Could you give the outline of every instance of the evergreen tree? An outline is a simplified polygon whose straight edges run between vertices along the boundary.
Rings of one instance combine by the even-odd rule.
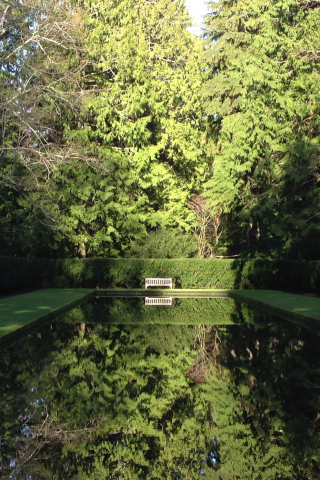
[[[84,111],[77,124],[67,128],[69,139],[90,150],[95,157],[103,160],[105,174],[75,163],[72,182],[75,186],[71,195],[63,194],[68,206],[66,211],[63,202],[60,206],[65,222],[72,225],[69,236],[76,243],[82,241],[84,254],[120,256],[132,242],[143,243],[148,231],[159,226],[177,227],[187,232],[195,222],[195,217],[188,205],[189,197],[199,189],[206,172],[206,161],[201,143],[203,123],[200,93],[202,74],[198,61],[201,51],[201,44],[186,30],[189,23],[186,9],[180,0],[158,0],[154,2],[126,0],[109,0],[102,3],[85,3],[87,14],[86,26],[88,33],[86,48],[89,53],[87,72],[84,80],[87,94],[84,103]],[[70,177],[66,177],[62,191],[70,184]]]
[[[319,81],[319,7],[313,2],[300,3],[295,0],[286,0],[274,3],[225,0],[218,3],[211,2],[211,13],[207,18],[206,29],[209,77],[205,90],[209,120],[208,134],[213,162],[213,174],[206,186],[206,193],[215,214],[223,214],[229,233],[228,240],[237,254],[247,248],[275,254],[311,256],[318,258],[319,251],[314,244],[318,237],[319,181]]]
[[[17,60],[14,70],[20,90],[17,109],[23,109],[24,117],[20,117],[18,144],[6,126],[6,141],[14,150],[14,162],[20,167],[18,197],[28,196],[28,202],[18,200],[22,213],[19,218],[9,202],[3,210],[3,223],[8,231],[2,243],[12,242],[11,251],[32,255],[89,256],[122,256],[133,242],[136,250],[145,242],[149,232],[161,227],[178,228],[181,234],[191,230],[197,218],[187,202],[199,190],[206,173],[206,158],[201,144],[203,121],[200,91],[203,75],[198,61],[202,48],[200,41],[186,31],[189,22],[186,8],[180,0],[158,0],[154,3],[128,1],[84,2],[81,10],[73,4],[47,3],[29,1],[22,6],[18,1],[15,8],[20,11],[25,36],[23,42],[17,34],[16,45],[23,62]],[[56,11],[61,22],[55,23],[60,35],[49,29],[51,14]],[[39,18],[34,35],[32,22],[24,24],[23,15],[32,17],[36,13]],[[20,246],[12,240],[10,225],[17,231],[21,222]],[[7,176],[8,188],[18,188],[12,169]],[[184,241],[189,256],[189,236]],[[30,51],[22,49],[25,41],[30,47]],[[79,32],[85,32],[80,43]],[[9,114],[6,125],[12,120]],[[20,152],[28,152],[27,158]]]

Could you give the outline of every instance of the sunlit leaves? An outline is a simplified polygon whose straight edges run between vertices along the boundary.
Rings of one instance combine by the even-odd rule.
[[[313,142],[319,143],[319,112],[315,100],[319,95],[319,56],[316,52],[319,45],[319,8],[308,8],[293,0],[277,3],[253,2],[246,0],[235,3],[227,1],[211,4],[212,14],[207,17],[207,63],[210,78],[206,85],[207,111],[210,115],[208,136],[211,142],[210,150],[213,156],[213,177],[207,184],[207,193],[213,209],[224,212],[230,222],[230,242],[240,242],[246,248],[261,252],[291,253],[294,242],[296,254],[300,249],[302,255],[315,255],[299,244],[302,235],[308,238],[310,248],[316,223],[313,216],[319,207],[318,174],[319,150]],[[239,251],[239,243],[233,246]]]

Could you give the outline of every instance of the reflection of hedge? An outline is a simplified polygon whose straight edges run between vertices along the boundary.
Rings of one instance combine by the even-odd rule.
[[[65,321],[91,323],[148,324],[182,324],[186,325],[197,324],[232,324],[235,318],[235,305],[234,300],[227,298],[219,298],[205,299],[197,298],[193,299],[187,298],[173,298],[173,306],[145,306],[143,298],[101,298],[92,300],[87,304],[79,307],[70,312],[63,317]]]
[[[34,260],[14,257],[0,257],[0,288],[2,292],[28,288],[59,287],[63,288],[67,287],[110,288],[120,287],[129,288],[141,288],[145,277],[172,277],[176,288],[240,288],[273,289],[291,291],[320,292],[320,261],[290,261],[280,260],[276,261],[258,260],[244,261],[240,260],[216,259],[207,260],[199,259],[107,259],[64,259],[54,260],[38,259]]]

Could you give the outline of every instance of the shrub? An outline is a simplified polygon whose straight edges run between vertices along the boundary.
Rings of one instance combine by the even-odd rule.
[[[151,259],[180,258],[192,258],[197,257],[197,246],[195,237],[193,234],[180,232],[176,229],[167,229],[161,228],[148,234],[143,244],[139,243],[134,243],[126,253],[126,258],[147,258]]]

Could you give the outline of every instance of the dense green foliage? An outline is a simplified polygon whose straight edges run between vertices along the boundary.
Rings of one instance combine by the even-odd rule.
[[[89,2],[68,4],[30,0],[1,5],[2,23],[1,64],[3,120],[1,130],[1,227],[0,245],[3,252],[36,256],[193,256],[195,249],[185,232],[195,232],[200,256],[208,256],[223,252],[253,252],[317,259],[318,219],[318,122],[319,8],[312,3],[302,4],[295,0],[273,3],[225,0],[211,5],[212,13],[207,17],[204,46],[186,30],[189,22],[184,4],[177,0],[159,0],[155,2],[109,1],[93,5]],[[203,112],[208,113],[207,132],[207,156],[202,141],[205,124]],[[175,251],[171,242],[165,243],[166,231],[170,238],[178,234],[179,249]],[[202,62],[203,47],[208,55],[204,70]],[[209,179],[207,166],[213,161],[213,173]],[[203,202],[202,192],[208,198],[211,212]],[[204,86],[207,100],[203,101],[200,94]]]
[[[314,1],[283,0],[279,2],[221,0],[211,3],[202,39],[188,32],[190,21],[183,0],[108,0],[96,2],[26,0],[0,4],[0,16],[3,27],[0,50],[1,75],[0,100],[2,119],[0,134],[0,247],[3,253],[36,257],[103,257],[182,258],[198,256],[204,258],[229,255],[314,260],[319,259],[319,90],[320,6]]]
[[[61,286],[78,286],[83,285],[101,288],[106,287],[144,288],[144,278],[149,277],[169,277],[173,278],[175,288],[228,288],[233,282],[235,277],[235,273],[232,269],[232,262],[220,262],[216,260],[212,260],[208,263],[201,260],[193,259],[172,259],[168,260],[152,259],[90,259],[79,261],[73,260],[58,260],[54,263],[57,282],[61,282]]]
[[[295,0],[284,0],[279,2],[222,0],[211,4],[212,14],[207,17],[207,56],[210,72],[205,91],[207,102],[206,110],[210,115],[208,135],[213,162],[213,175],[206,185],[206,194],[215,215],[222,215],[226,231],[225,239],[236,253],[247,251],[294,258],[319,259],[319,224],[318,220],[320,200],[319,193],[319,86],[320,58],[319,54],[320,36],[320,7],[313,2],[302,2]]]
[[[135,325],[139,318],[139,324],[160,324],[165,325],[169,323],[172,325],[225,325],[234,323],[234,300],[230,298],[174,298],[172,306],[165,308],[162,306],[156,306],[152,308],[144,303],[144,299],[138,298],[112,298],[100,297],[102,298],[92,299],[86,304],[76,308],[64,315],[64,321],[70,322],[74,324],[84,321],[91,324],[131,324]],[[155,337],[153,341],[157,343],[159,340]],[[150,338],[154,335],[150,333]]]
[[[188,202],[200,189],[206,174],[208,161],[201,140],[205,128],[201,100],[203,74],[199,60],[202,53],[201,41],[186,31],[189,23],[186,7],[179,0],[135,1],[109,1],[93,5],[89,2],[67,4],[55,1],[27,0],[23,5],[1,6],[8,42],[2,45],[3,67],[8,57],[17,77],[17,85],[12,83],[4,93],[3,104],[20,89],[16,109],[23,108],[25,113],[18,131],[9,114],[2,131],[1,170],[3,179],[0,185],[3,202],[0,212],[0,221],[3,227],[0,242],[4,252],[34,256],[57,256],[68,257],[105,256],[114,257],[123,256],[133,242],[136,249],[147,240],[148,233],[160,228],[174,228],[182,240],[179,256],[194,256],[196,248],[188,233],[195,226],[196,217]],[[49,30],[48,23],[55,14],[58,19]],[[26,142],[25,130],[35,133]],[[21,25],[15,26],[17,11]],[[25,42],[30,46],[30,51],[24,48]],[[14,57],[19,54],[23,61]]]
[[[150,233],[143,244],[134,241],[126,252],[126,257],[131,258],[157,258],[161,259],[172,258],[182,258],[186,257],[191,258],[197,256],[197,247],[195,238],[191,233],[187,234],[178,232],[174,229],[166,229],[162,228]]]
[[[48,182],[60,164],[68,162],[76,156],[76,150],[66,143],[63,124],[79,110],[79,81],[82,70],[80,40],[82,28],[78,7],[64,2],[46,2],[42,0],[27,0],[22,2],[13,0],[12,2],[0,2],[1,30],[0,58],[1,70],[0,104],[1,112],[0,141],[0,223],[1,227],[0,244],[1,250],[16,254],[20,252],[31,254],[35,251],[40,255],[47,251],[50,243],[50,229],[55,227],[56,220],[50,200]]]
[[[108,171],[110,158],[115,157],[100,188],[107,202],[104,207],[111,218],[105,219],[113,243],[121,244],[118,250],[124,250],[129,241],[143,239],[146,233],[146,227],[171,226],[189,230],[195,218],[187,203],[192,194],[199,190],[205,167],[204,151],[200,144],[203,121],[200,94],[202,76],[198,59],[201,54],[200,42],[187,32],[188,18],[183,3],[177,0],[159,0],[155,2],[126,0],[118,1],[110,0],[94,6],[88,1],[88,32],[87,44],[90,64],[88,82],[95,95],[87,95],[80,128],[69,133],[73,138],[93,149],[98,156],[106,159],[106,167]],[[118,171],[117,183],[112,183],[112,170],[115,164]]]

